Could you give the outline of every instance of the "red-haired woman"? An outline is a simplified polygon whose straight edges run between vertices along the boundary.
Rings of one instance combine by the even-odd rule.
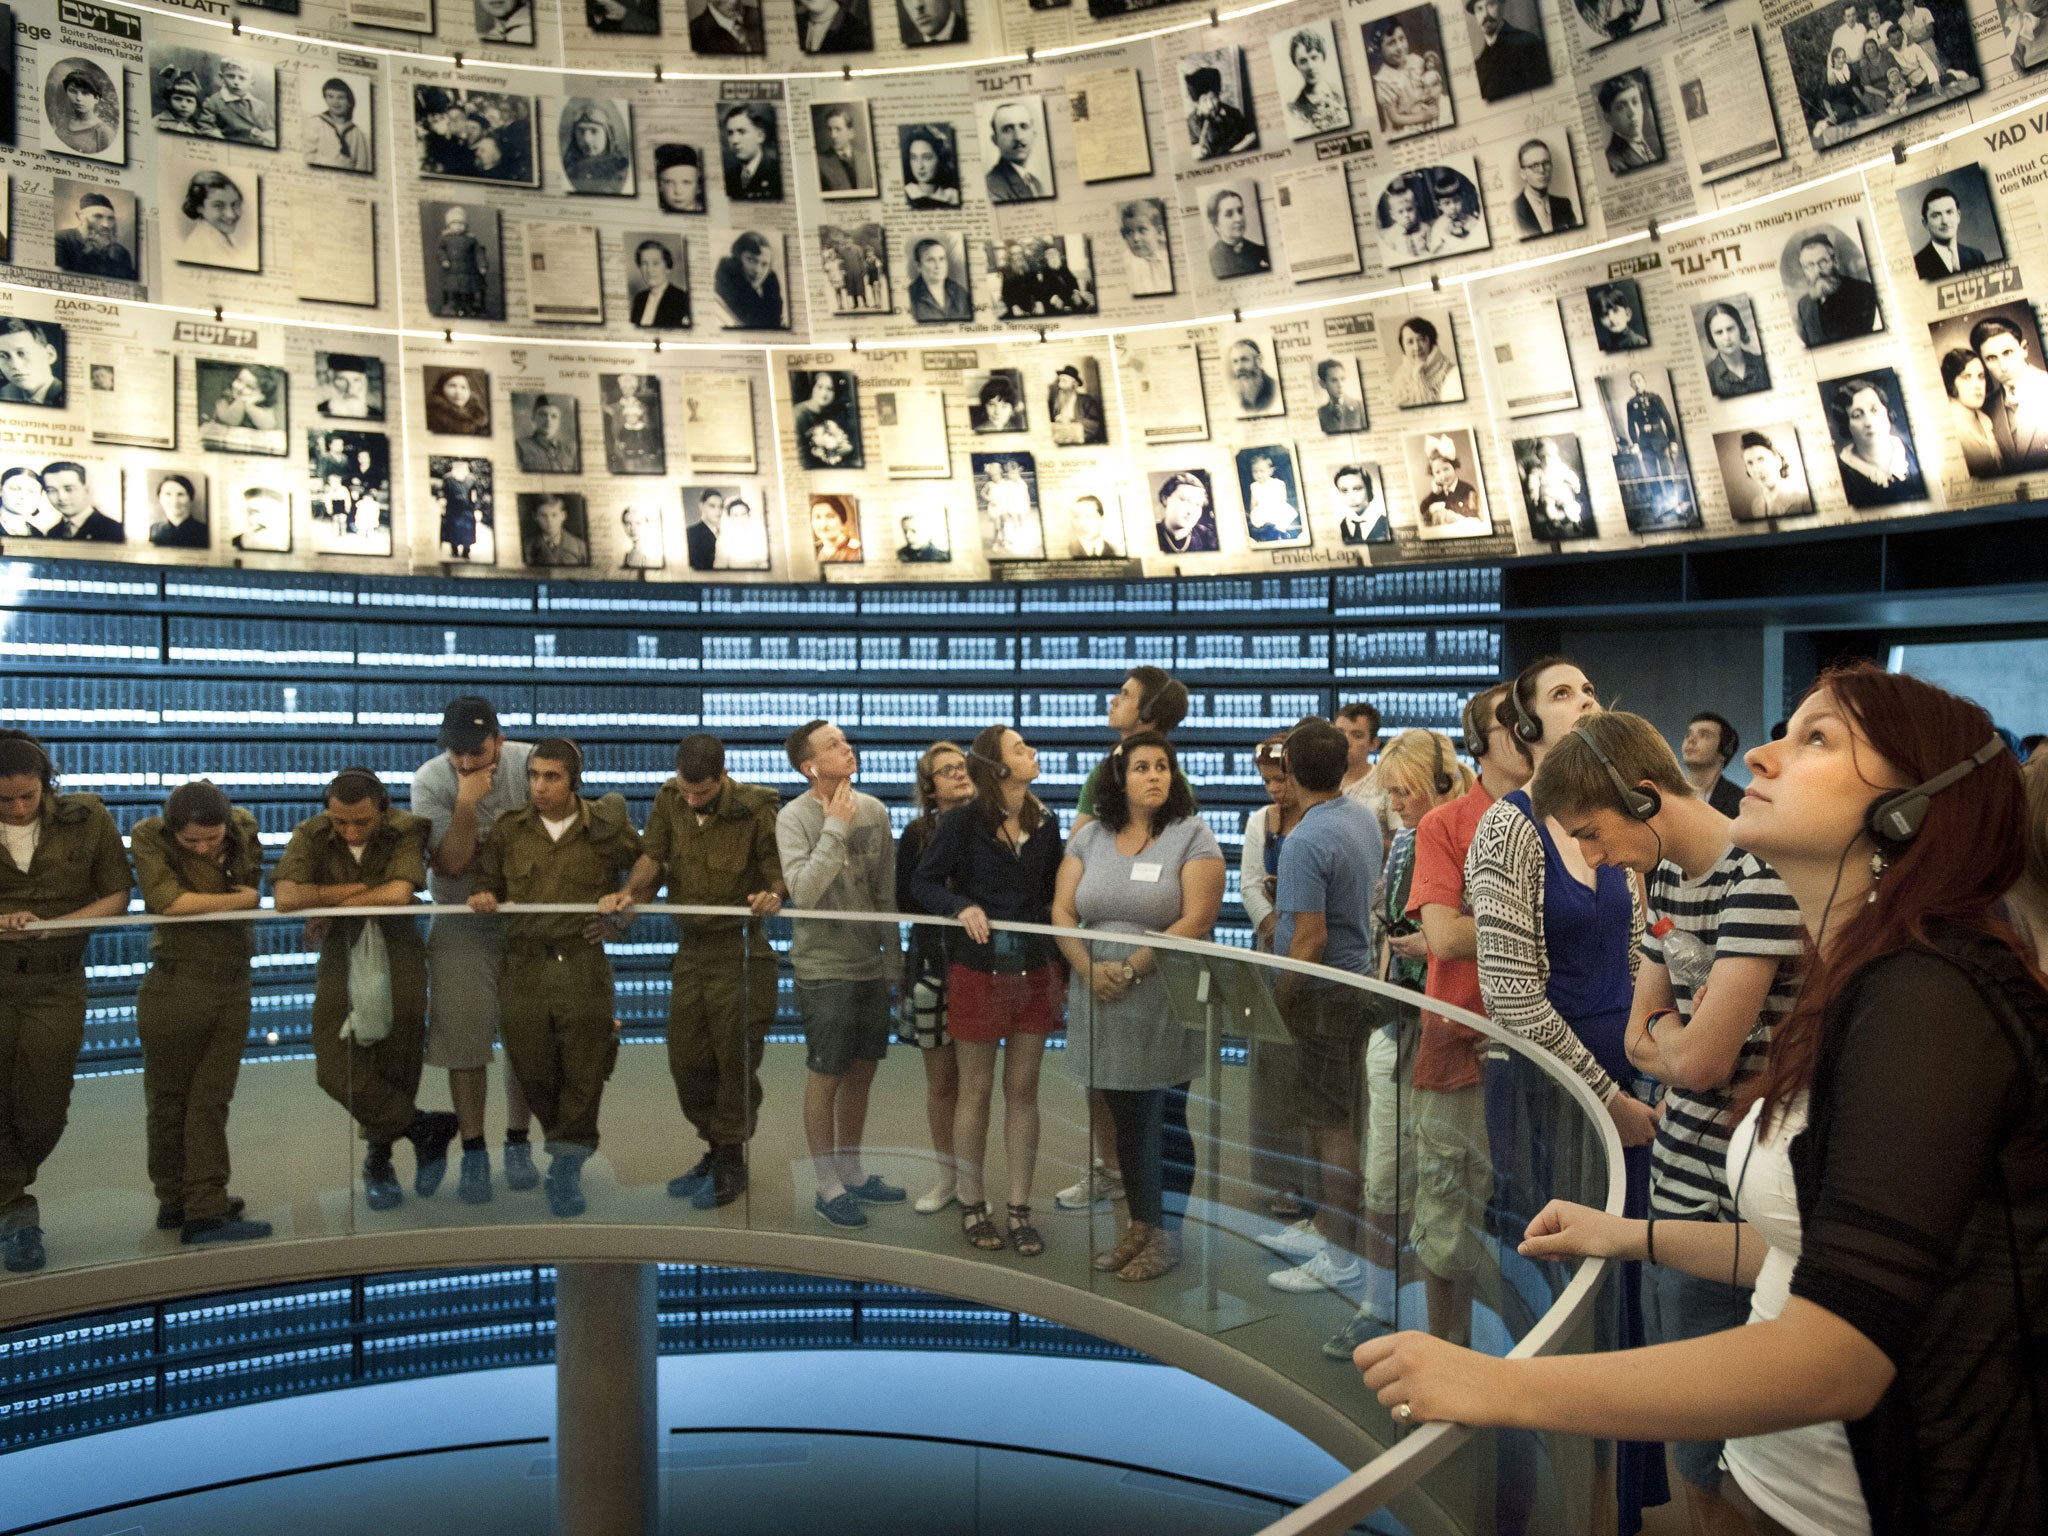
[[[1756,1288],[1749,1325],[1698,1339],[1597,1357],[1496,1361],[1412,1332],[1364,1343],[1354,1360],[1399,1421],[1442,1419],[1651,1440],[1729,1439],[1724,1460],[1762,1528],[1813,1536],[2036,1533],[2048,1528],[2048,1386],[2041,1369],[2048,1324],[2048,995],[2030,954],[1995,914],[2021,870],[2026,812],[2018,767],[1981,708],[1914,679],[1860,664],[1824,675],[1801,703],[1784,738],[1754,750],[1736,837],[1781,873],[1818,944],[1806,982],[1730,1144],[1728,1171],[1743,1223],[1632,1221],[1556,1201],[1531,1223],[1523,1253],[1643,1259]]]

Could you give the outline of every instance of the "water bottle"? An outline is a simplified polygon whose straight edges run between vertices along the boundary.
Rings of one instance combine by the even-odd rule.
[[[1675,984],[1694,997],[1706,986],[1715,958],[1715,952],[1694,935],[1681,929],[1667,915],[1652,923],[1649,931],[1661,941],[1666,968]]]

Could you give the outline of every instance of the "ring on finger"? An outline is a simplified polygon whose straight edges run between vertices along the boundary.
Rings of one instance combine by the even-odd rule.
[[[1406,1402],[1396,1404],[1392,1411],[1392,1415],[1395,1420],[1404,1423],[1410,1422],[1413,1417],[1412,1405]]]

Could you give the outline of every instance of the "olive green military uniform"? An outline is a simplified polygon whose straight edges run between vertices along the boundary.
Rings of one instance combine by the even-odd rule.
[[[29,1191],[43,1162],[55,1148],[65,1128],[77,1058],[82,1047],[87,998],[84,956],[90,931],[71,930],[40,938],[0,939],[0,1232],[39,1225],[38,1203]],[[98,796],[44,792],[41,803],[39,840],[25,872],[0,850],[0,912],[30,911],[40,920],[56,919],[132,886],[131,870],[118,829]]]
[[[318,961],[312,1029],[317,1078],[322,1089],[351,1113],[373,1143],[387,1144],[407,1135],[413,1124],[424,1059],[424,1034],[428,992],[426,950],[416,919],[405,917],[330,920]],[[273,884],[333,885],[359,882],[371,887],[398,879],[418,890],[426,886],[425,851],[429,822],[407,812],[387,808],[357,861],[325,811],[299,823],[272,875]],[[387,945],[393,1004],[392,1029],[383,1040],[367,1046],[340,1035],[349,1013],[349,949],[367,921],[379,922]]]
[[[514,906],[505,914],[506,956],[500,978],[500,1031],[511,1065],[542,1127],[550,1150],[568,1146],[595,1151],[603,1086],[615,1058],[612,973],[602,946],[582,936],[588,914],[517,914],[518,903],[591,903],[618,889],[642,850],[622,796],[613,793],[595,801],[578,798],[575,822],[554,840],[533,805],[500,815],[483,846],[477,887]]]
[[[669,1063],[681,1110],[710,1147],[741,1145],[750,1137],[762,1096],[758,1073],[777,1002],[777,965],[764,920],[678,916],[667,1039]],[[775,831],[779,800],[775,790],[728,779],[706,813],[693,812],[673,779],[659,790],[644,837],[644,853],[661,865],[671,904],[744,906],[749,896],[777,885],[782,878]]]
[[[250,1021],[254,928],[248,921],[227,921],[162,925],[150,931],[151,968],[137,993],[138,1029],[143,1052],[149,1175],[160,1203],[182,1208],[187,1222],[228,1217],[229,1152],[226,1128]],[[235,808],[222,862],[184,850],[159,816],[148,818],[130,829],[131,852],[146,910],[163,914],[182,894],[217,895],[261,884],[262,854],[258,824],[248,811]]]

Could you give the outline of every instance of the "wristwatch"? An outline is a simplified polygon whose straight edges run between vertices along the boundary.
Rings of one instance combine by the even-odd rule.
[[[1140,975],[1129,962],[1125,961],[1120,964],[1120,974],[1122,979],[1127,986],[1135,986],[1141,979]]]

